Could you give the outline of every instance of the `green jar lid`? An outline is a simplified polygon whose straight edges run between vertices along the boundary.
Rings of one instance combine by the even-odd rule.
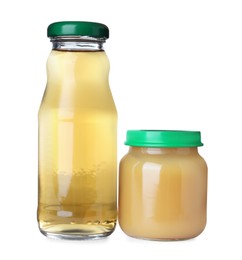
[[[49,37],[62,36],[86,36],[96,38],[109,38],[109,30],[107,26],[103,24],[99,23],[92,22],[78,21],[64,21],[60,22],[56,22],[49,25],[47,31],[47,36]]]
[[[203,146],[203,143],[201,141],[201,133],[198,131],[188,131],[166,130],[128,130],[127,133],[126,138],[125,145],[143,147],[168,147],[166,148],[173,147],[194,147]]]

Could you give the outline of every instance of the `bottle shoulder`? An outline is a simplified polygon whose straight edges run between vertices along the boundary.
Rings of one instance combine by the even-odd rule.
[[[53,50],[50,54],[47,63],[47,84],[41,105],[41,109],[46,111],[48,110],[71,111],[77,113],[96,113],[117,114],[115,105],[109,85],[108,77],[109,71],[109,62],[106,53],[103,51],[59,51]]]

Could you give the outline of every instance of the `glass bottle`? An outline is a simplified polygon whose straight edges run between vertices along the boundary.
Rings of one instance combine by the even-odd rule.
[[[48,36],[51,40],[53,47],[47,61],[47,84],[38,115],[39,121],[39,172],[38,221],[40,230],[45,236],[68,239],[82,239],[103,237],[111,234],[115,228],[117,215],[116,196],[117,190],[116,186],[117,164],[117,113],[108,82],[109,66],[109,61],[103,48],[105,41],[109,36],[109,28],[101,23],[83,22],[58,22],[51,24],[48,28]]]

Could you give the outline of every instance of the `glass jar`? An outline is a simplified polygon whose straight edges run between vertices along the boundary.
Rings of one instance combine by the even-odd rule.
[[[122,159],[120,163],[119,188],[119,223],[123,231],[128,235],[134,237],[155,240],[180,240],[192,238],[198,235],[204,230],[206,223],[207,178],[207,165],[203,158],[199,155],[197,147],[202,146],[200,132],[188,131],[149,131],[151,130],[139,131],[132,130],[127,132],[127,138],[125,144],[130,146],[129,151]]]
[[[109,36],[109,28],[101,23],[83,22],[58,22],[51,24],[48,28],[48,36],[51,40],[53,46],[47,62],[47,84],[39,112],[39,187],[38,210],[38,221],[40,230],[44,235],[57,238],[76,239],[96,238],[106,236],[112,233],[116,225],[117,211],[116,200],[117,186],[116,182],[117,174],[117,113],[108,82],[109,66],[109,61],[103,48],[105,41]]]

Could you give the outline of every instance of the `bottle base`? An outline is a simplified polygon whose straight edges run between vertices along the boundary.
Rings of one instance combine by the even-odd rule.
[[[104,238],[112,234],[114,230],[114,226],[112,229],[108,229],[102,226],[78,225],[78,227],[74,227],[71,225],[57,225],[50,228],[43,230],[40,226],[39,228],[41,233],[47,237],[55,239],[66,240],[94,240]]]

